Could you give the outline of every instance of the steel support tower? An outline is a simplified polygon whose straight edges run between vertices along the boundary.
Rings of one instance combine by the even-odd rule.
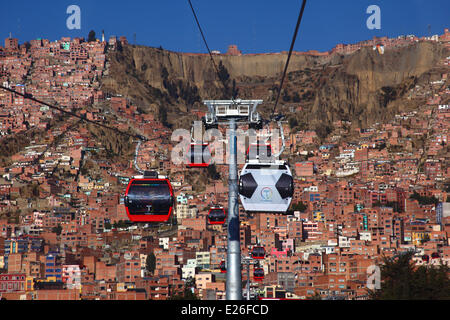
[[[208,100],[204,102],[208,109],[204,121],[206,126],[216,126],[220,124],[227,124],[229,128],[228,142],[229,152],[229,157],[228,161],[229,171],[228,187],[229,185],[227,226],[228,230],[227,235],[227,255],[226,300],[242,300],[242,286],[241,263],[240,238],[240,230],[238,194],[238,175],[237,152],[237,141],[236,130],[239,123],[255,126],[261,125],[262,120],[256,109],[258,105],[262,103],[262,100]]]
[[[228,216],[227,259],[228,264],[227,269],[226,298],[228,300],[242,300],[241,260],[240,243],[240,225],[239,216],[238,193],[237,152],[236,121],[235,119],[229,119],[229,178],[228,183],[229,191],[228,200],[229,204],[228,211]]]

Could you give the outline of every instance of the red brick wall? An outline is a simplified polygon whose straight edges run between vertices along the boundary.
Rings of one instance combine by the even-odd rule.
[[[40,290],[36,291],[36,300],[80,300],[80,294],[79,290]]]

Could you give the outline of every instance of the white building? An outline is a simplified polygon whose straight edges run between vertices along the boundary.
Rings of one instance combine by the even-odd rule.
[[[196,252],[196,262],[197,266],[201,268],[205,268],[205,269],[210,267],[210,253],[209,251],[206,251],[202,252]]]
[[[166,238],[159,238],[159,246],[163,248],[164,250],[168,250],[169,249],[169,245],[170,239],[169,237],[164,237]]]
[[[371,232],[360,232],[359,235],[359,240],[367,241],[371,241]]]
[[[81,289],[81,271],[79,265],[63,265],[62,272],[62,277],[64,282],[66,283],[67,289]]]

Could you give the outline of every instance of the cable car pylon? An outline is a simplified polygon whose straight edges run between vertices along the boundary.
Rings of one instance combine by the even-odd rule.
[[[242,300],[241,274],[240,247],[240,233],[239,229],[240,225],[239,219],[238,196],[238,181],[237,158],[236,120],[233,118],[229,120],[229,146],[230,150],[229,167],[229,197],[228,230],[228,238],[227,253],[228,267],[226,292],[227,300]]]
[[[241,121],[248,124],[249,128],[261,129],[263,125],[262,120],[259,114],[256,110],[257,106],[262,103],[262,100],[246,100],[235,99],[231,100],[215,100],[203,101],[208,107],[209,112],[205,114],[204,122],[207,127],[217,127],[219,122],[228,122],[229,130],[229,146],[230,150],[229,163],[229,204],[228,209],[229,213],[227,218],[228,226],[228,243],[227,258],[228,262],[227,269],[226,296],[227,300],[242,300],[242,294],[240,244],[238,197],[239,196],[238,181],[237,158],[237,142],[236,131],[237,123]],[[274,116],[277,106],[285,76],[287,73],[289,62],[302,18],[306,3],[306,0],[303,1],[287,60],[276,102],[272,111],[272,117]],[[218,77],[222,82],[226,93],[228,91],[228,86],[219,75],[219,71],[205,37],[191,0],[188,0],[189,4],[202,37]],[[290,194],[289,189],[293,189],[293,183],[283,181],[279,188],[284,195],[282,195],[283,199],[289,202]],[[265,198],[271,195],[264,193]],[[287,172],[288,177],[291,172]]]
[[[226,300],[242,300],[241,252],[240,247],[239,195],[238,186],[237,140],[236,131],[238,124],[251,125],[260,125],[262,121],[260,116],[257,110],[257,106],[263,102],[262,100],[207,100],[203,102],[208,106],[208,111],[205,116],[205,124],[208,126],[217,126],[221,124],[228,126],[228,139],[229,155],[228,164],[229,168],[228,187],[229,188],[228,199],[227,232],[227,252],[226,287]]]

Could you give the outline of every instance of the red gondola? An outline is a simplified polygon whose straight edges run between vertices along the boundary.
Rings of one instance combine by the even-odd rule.
[[[226,266],[225,261],[221,261],[220,265],[219,263],[219,268],[221,272],[222,273],[226,273]]]
[[[226,217],[226,212],[224,208],[220,206],[216,206],[209,209],[208,218],[208,223],[211,225],[222,225],[225,223]]]
[[[211,151],[208,143],[203,143],[199,144],[191,143],[187,152],[187,168],[205,168],[210,166],[211,162]]]
[[[265,257],[265,248],[262,246],[254,246],[251,252],[251,257],[254,259],[264,259]]]
[[[264,275],[265,277],[264,270],[261,268],[255,268],[254,271],[253,275],[254,281],[260,281],[264,280]]]
[[[132,222],[166,222],[168,221],[173,210],[174,195],[170,181],[168,179],[148,178],[142,179],[133,179],[130,181],[126,190],[124,201],[127,215]]]

